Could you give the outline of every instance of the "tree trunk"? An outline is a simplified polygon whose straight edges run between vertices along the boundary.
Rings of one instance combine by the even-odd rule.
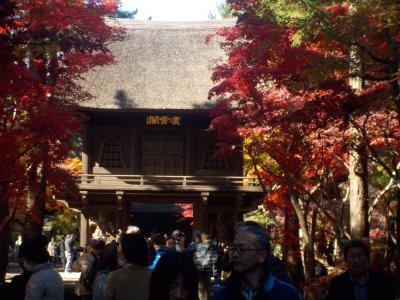
[[[7,224],[1,229],[0,234],[0,282],[4,282],[5,280],[5,276],[7,271],[8,261],[8,254],[9,248],[8,250],[9,240],[9,222],[7,222]],[[4,209],[3,208],[0,204],[0,209]]]
[[[297,217],[298,223],[302,231],[304,247],[304,278],[306,285],[310,282],[313,276],[314,270],[312,269],[315,264],[314,248],[313,242],[310,236],[308,229],[307,221],[305,215],[302,210],[300,206],[299,200],[296,196],[291,193],[290,197],[293,208],[295,213]]]
[[[42,233],[44,220],[45,201],[46,195],[46,181],[47,179],[46,174],[45,165],[43,162],[39,168],[34,167],[31,171],[29,183],[28,200],[28,210],[27,219],[25,225],[25,235],[30,237],[34,237],[39,235]],[[37,169],[41,170],[40,171],[40,178],[39,185],[36,189]]]
[[[307,249],[307,261],[306,259],[309,270],[308,269],[308,274],[309,274],[313,277],[315,277],[315,267],[316,263],[315,258],[315,249],[314,249],[316,233],[317,221],[319,211],[318,207],[314,207],[312,214],[311,230],[309,247]]]
[[[285,207],[285,219],[284,242],[283,257],[286,264],[287,269],[290,282],[295,286],[301,290],[304,288],[304,273],[303,266],[301,258],[300,239],[299,234],[299,224],[297,216],[292,207],[288,206],[290,207]]]
[[[365,141],[361,133],[352,125],[349,129],[350,148],[349,153],[349,191],[350,213],[350,234],[352,239],[359,239],[363,237],[369,237],[368,204],[368,186],[367,153]],[[350,50],[350,64],[349,68],[351,72],[355,72],[359,74],[363,74],[363,66],[361,58],[361,50],[354,46]],[[362,78],[358,77],[353,77],[349,79],[349,85],[354,89],[358,91],[362,90],[364,86],[364,82]],[[350,7],[350,14],[355,13],[356,9],[352,4]]]
[[[396,265],[397,264],[396,257],[397,247],[393,240],[393,239],[396,235],[396,220],[391,221],[389,214],[387,213],[385,216],[386,224],[387,222],[388,226],[386,233],[386,237],[387,245],[386,250],[384,254],[385,260],[385,266],[388,270],[392,267],[390,266],[393,261],[396,261]]]
[[[396,269],[398,277],[400,278],[400,190],[399,187],[396,191],[396,195],[397,205],[395,221],[396,225],[396,229],[397,255],[397,259],[395,259],[396,265]]]
[[[0,222],[6,221],[0,228],[0,282],[4,282],[7,269],[8,262],[8,258],[9,232],[9,221],[6,220],[8,217],[9,212],[8,201],[2,197],[4,196],[6,187],[4,186],[0,186]]]
[[[398,76],[398,72],[400,65],[400,54],[394,44],[392,44],[390,48],[391,48],[393,58],[392,63],[390,66],[389,73],[391,79],[389,82],[391,90],[391,95],[395,105],[397,113],[397,119],[400,125],[400,89]],[[389,32],[386,33],[390,34]]]
[[[350,193],[349,191],[350,211],[350,233],[352,239],[360,239],[364,237],[369,237],[368,206],[368,181],[367,158],[366,146],[362,136],[356,128],[352,127],[349,130],[349,137],[352,142],[350,150],[349,165],[349,185]]]
[[[39,186],[39,190],[37,194],[35,199],[35,203],[33,209],[33,214],[35,218],[32,229],[33,229],[33,235],[36,236],[41,234],[43,229],[44,222],[45,206],[46,193],[47,181],[46,170],[45,163],[42,163],[41,166],[40,173],[41,173]]]
[[[27,237],[34,236],[34,228],[33,230],[34,224],[34,209],[37,191],[36,185],[37,175],[37,166],[38,165],[34,164],[30,167],[28,175],[28,186],[26,198],[27,200],[26,214],[24,226],[24,238]]]

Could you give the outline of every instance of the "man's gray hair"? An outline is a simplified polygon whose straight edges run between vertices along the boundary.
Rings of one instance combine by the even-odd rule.
[[[265,228],[258,223],[253,221],[244,221],[239,223],[237,227],[238,231],[244,231],[250,233],[251,233],[256,236],[257,240],[257,248],[264,249],[266,250],[269,255],[271,251],[271,248],[270,239],[266,232]]]

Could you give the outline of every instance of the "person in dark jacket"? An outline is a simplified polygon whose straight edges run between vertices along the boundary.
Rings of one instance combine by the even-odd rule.
[[[393,288],[383,273],[370,271],[368,269],[369,258],[370,254],[368,246],[361,240],[350,240],[345,246],[343,250],[347,271],[333,278],[331,282],[327,298],[329,300],[394,300],[395,296]]]
[[[288,273],[285,266],[283,261],[277,257],[273,255],[271,250],[266,262],[266,272],[270,272],[276,279],[292,284],[289,279]],[[222,264],[222,270],[226,272],[232,272],[232,264],[229,258],[229,251],[225,251]],[[266,229],[262,227],[256,222],[254,221],[244,221],[238,224],[242,226],[251,226],[260,227],[264,230]],[[267,235],[268,237],[268,232]]]
[[[98,271],[92,286],[93,294],[93,300],[104,300],[105,286],[106,281],[109,273],[118,269],[118,245],[115,241],[106,245],[102,251],[99,258],[99,264]]]
[[[29,251],[27,247],[28,243],[22,243],[19,247],[18,255],[17,259],[19,264],[22,269],[22,274],[14,276],[9,284],[5,284],[2,288],[0,292],[0,299],[4,299],[25,300],[25,292],[26,286],[32,274],[32,273],[27,270],[22,262],[22,257],[26,256]]]
[[[5,284],[1,287],[0,292],[0,299],[4,299],[23,300],[25,299],[25,292],[26,286],[32,274],[23,269],[23,272],[19,275],[14,276],[9,284]]]
[[[225,286],[215,292],[213,300],[279,300],[283,299],[288,300],[301,300],[302,298],[298,290],[286,282],[278,280],[274,277],[268,267],[268,260],[271,250],[269,238],[264,228],[257,224],[247,224],[243,221],[237,228],[234,241],[229,250],[233,271]]]

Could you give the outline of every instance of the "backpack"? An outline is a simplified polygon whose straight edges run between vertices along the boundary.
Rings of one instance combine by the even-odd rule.
[[[95,254],[91,253],[94,259],[93,263],[91,267],[85,276],[83,276],[83,280],[82,282],[84,286],[88,291],[92,291],[92,287],[97,274],[99,270],[99,260],[97,256]]]

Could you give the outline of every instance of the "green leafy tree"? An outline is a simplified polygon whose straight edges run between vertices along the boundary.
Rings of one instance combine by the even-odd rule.
[[[216,18],[216,14],[214,14],[214,13],[210,11],[208,15],[208,19],[211,20],[217,19]]]
[[[217,8],[219,13],[222,18],[232,18],[236,15],[235,14],[234,10],[230,7],[228,3],[224,1],[223,3],[217,4]]]
[[[115,13],[114,14],[110,14],[110,17],[119,18],[123,18],[134,19],[138,12],[138,9],[133,10],[135,11],[121,10],[119,10]]]
[[[66,208],[55,212],[54,215],[50,215],[45,225],[48,229],[51,235],[65,235],[70,233],[74,233],[78,232],[80,224],[79,214],[71,209]]]

